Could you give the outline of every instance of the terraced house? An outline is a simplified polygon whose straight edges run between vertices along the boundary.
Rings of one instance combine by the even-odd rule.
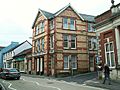
[[[81,15],[69,4],[53,14],[40,9],[39,10],[36,17],[32,27],[33,31],[33,35],[32,44],[33,45],[32,50],[32,73],[37,74],[53,75],[57,75],[61,73],[70,73],[75,74],[81,72],[85,72],[89,71],[89,66],[88,47],[88,40],[87,23]]]

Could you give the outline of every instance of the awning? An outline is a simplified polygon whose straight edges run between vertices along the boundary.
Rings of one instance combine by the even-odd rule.
[[[25,59],[22,57],[18,57],[20,58],[16,58],[15,61],[23,61]]]

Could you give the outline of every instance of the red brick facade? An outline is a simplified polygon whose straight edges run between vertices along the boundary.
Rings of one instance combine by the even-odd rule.
[[[116,44],[115,34],[115,30],[113,29],[109,30],[108,30],[104,32],[100,33],[99,42],[100,47],[99,45],[99,47],[101,51],[100,54],[101,58],[100,56],[100,61],[101,59],[104,65],[105,61],[105,46],[104,46],[106,42],[107,44],[107,39],[109,39],[109,42],[113,42],[114,46],[115,57],[115,61],[117,61],[117,57]]]

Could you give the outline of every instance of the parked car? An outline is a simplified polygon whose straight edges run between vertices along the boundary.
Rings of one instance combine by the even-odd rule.
[[[4,79],[15,79],[19,80],[21,76],[20,72],[16,69],[14,68],[6,68],[1,70],[3,71],[1,72],[0,73],[0,77]]]

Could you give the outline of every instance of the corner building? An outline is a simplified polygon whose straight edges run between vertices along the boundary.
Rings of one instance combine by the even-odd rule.
[[[101,14],[96,17],[95,16],[96,24],[95,26],[98,37],[99,47],[98,52],[100,59],[100,60],[104,66],[105,63],[106,65],[107,63],[112,71],[110,72],[111,76],[111,78],[115,79],[119,77],[120,77],[120,3],[116,5],[112,5],[110,9],[105,12]]]
[[[32,27],[33,31],[32,46],[33,44],[32,51],[32,73],[34,74],[43,75],[53,75],[51,76],[62,74],[60,73],[69,74],[76,74],[81,72],[85,72],[89,71],[89,64],[88,49],[88,45],[87,38],[88,40],[87,33],[87,24],[84,20],[79,13],[76,12],[70,4],[69,4],[53,14],[39,9],[39,10],[36,17]]]

